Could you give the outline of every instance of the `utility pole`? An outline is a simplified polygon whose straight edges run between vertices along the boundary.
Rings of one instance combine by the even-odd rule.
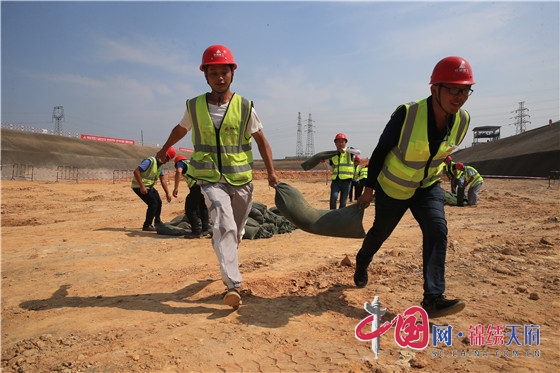
[[[61,123],[64,118],[64,111],[63,106],[55,106],[53,110],[53,115],[52,117],[55,122],[55,134],[60,136],[63,132]]]
[[[302,131],[301,114],[302,113],[298,112],[297,133],[297,141],[296,156],[299,160],[300,159],[304,157],[302,139]]]
[[[525,112],[529,110],[528,108],[524,107],[525,102],[523,101],[519,103],[519,108],[511,113],[516,113],[516,116],[509,119],[515,119],[515,121],[516,122],[512,123],[516,125],[516,135],[525,132],[526,126],[526,124],[530,124],[531,122],[525,119],[530,117],[530,115],[526,113]]]
[[[309,114],[307,128],[307,143],[306,154],[309,158],[310,157],[315,153],[314,149],[313,126],[312,122],[313,122],[311,114]]]

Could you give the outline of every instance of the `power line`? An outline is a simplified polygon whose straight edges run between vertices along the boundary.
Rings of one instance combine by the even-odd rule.
[[[530,124],[531,122],[525,119],[530,117],[530,115],[524,112],[529,110],[528,108],[524,107],[525,101],[521,101],[523,102],[519,102],[519,107],[518,109],[514,111],[517,115],[509,119],[515,119],[514,125],[515,123],[516,127],[516,134],[519,134],[525,132],[526,126],[526,124]]]

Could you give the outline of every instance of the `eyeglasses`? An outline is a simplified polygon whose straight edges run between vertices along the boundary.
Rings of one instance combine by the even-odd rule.
[[[473,90],[469,88],[461,89],[463,88],[452,87],[448,87],[440,84],[439,86],[447,89],[449,93],[450,94],[456,96],[461,95],[466,96],[470,96],[473,92]]]

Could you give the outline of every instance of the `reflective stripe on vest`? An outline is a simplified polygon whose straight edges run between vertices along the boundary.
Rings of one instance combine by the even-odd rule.
[[[148,158],[151,162],[149,167],[144,171],[141,172],[142,182],[146,188],[149,188],[156,184],[159,176],[160,176],[163,165],[157,166],[157,162],[155,157]],[[132,188],[140,188],[140,186],[136,180],[136,178],[132,178]]]
[[[334,166],[332,174],[332,180],[336,180],[338,176],[340,180],[352,179],[354,174],[354,166],[352,158],[350,152],[343,152],[345,153],[340,153],[331,158]]]
[[[183,169],[182,174],[183,179],[184,179],[190,189],[195,183],[196,185],[196,180],[194,179],[187,173],[189,168],[188,166],[190,161],[186,160],[180,160],[176,166],[177,169],[178,164]]]
[[[467,179],[469,178],[468,173],[469,175],[468,170],[469,170],[473,173],[474,173],[473,179],[471,180],[469,184],[472,186],[473,186],[483,181],[483,179],[481,175],[472,167],[470,166],[465,166],[464,176],[466,180],[464,181],[466,182],[470,181]]]
[[[366,179],[367,177],[368,171],[368,167],[364,167],[360,170],[360,174],[359,178],[360,180],[362,179]]]
[[[190,161],[189,174],[198,180],[204,180],[210,182],[217,182],[223,177],[230,184],[235,186],[244,185],[252,180],[252,168],[253,162],[251,142],[253,137],[246,138],[245,134],[247,125],[251,114],[252,102],[238,95],[234,94],[231,99],[218,129],[214,126],[209,111],[205,93],[193,99],[187,101],[188,111],[193,124],[192,139],[194,151]]]
[[[432,185],[438,181],[443,170],[445,158],[454,151],[463,140],[466,134],[470,119],[468,112],[461,110],[455,117],[455,121],[450,132],[442,142],[435,156],[431,157],[428,136],[428,110],[427,99],[416,101],[405,105],[407,112],[398,144],[386,156],[382,169],[378,177],[378,181],[384,192],[392,198],[403,200],[411,198],[417,188],[424,188]]]

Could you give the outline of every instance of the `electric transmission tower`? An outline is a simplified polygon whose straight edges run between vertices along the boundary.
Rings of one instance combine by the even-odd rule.
[[[525,132],[526,126],[526,124],[530,124],[531,122],[525,119],[530,117],[531,116],[525,112],[529,110],[529,109],[525,107],[524,106],[524,100],[523,102],[519,102],[519,108],[511,113],[516,113],[516,116],[509,119],[515,119],[514,123],[516,127],[516,135]]]
[[[315,154],[314,147],[314,143],[313,132],[314,134],[313,127],[313,122],[311,114],[309,114],[307,126],[307,143],[306,154],[309,158],[310,157]]]
[[[297,133],[297,143],[296,156],[299,160],[300,159],[304,157],[302,139],[302,131],[301,114],[302,113],[298,112]]]
[[[64,118],[64,111],[63,106],[55,106],[53,110],[53,115],[52,117],[55,122],[55,134],[60,136],[63,132],[61,123]]]

